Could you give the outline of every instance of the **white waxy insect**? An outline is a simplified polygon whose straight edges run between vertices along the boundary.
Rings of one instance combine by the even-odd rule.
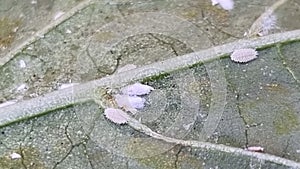
[[[136,112],[136,109],[140,109],[144,108],[144,105],[146,100],[143,98],[136,96],[120,95],[118,94],[114,96],[117,103],[119,107],[123,108],[128,111],[135,110]]]
[[[71,34],[73,32],[69,29],[65,29],[67,30],[65,31],[67,34]]]
[[[12,153],[11,155],[10,153],[10,157],[12,160],[16,159],[20,159],[21,157],[21,155],[17,153]]]
[[[114,123],[119,124],[126,124],[130,118],[130,116],[123,111],[119,109],[111,108],[106,108],[104,112],[105,117]]]
[[[210,0],[212,1],[212,5],[214,6],[218,4],[220,4],[221,7],[226,10],[232,10],[234,7],[234,1],[232,0]]]
[[[153,89],[154,91],[154,88],[150,86],[139,83],[136,83],[125,87],[121,89],[121,92],[125,95],[133,96],[137,96],[149,94]]]
[[[273,15],[269,15],[263,18],[261,31],[257,34],[260,36],[263,36],[268,35],[270,31],[276,28],[278,28],[277,23],[277,19],[276,15],[272,14]]]
[[[19,63],[20,68],[25,68],[26,66],[26,64],[24,60],[20,60]]]
[[[23,92],[28,90],[28,88],[27,84],[23,83],[25,84],[22,84],[16,88],[16,91],[19,92]]]
[[[259,146],[249,146],[251,147],[247,147],[246,150],[254,152],[263,152],[264,150],[264,148]]]
[[[250,37],[254,37],[258,35],[259,36],[264,36],[270,34],[271,31],[277,29],[279,29],[279,26],[277,26],[277,19],[276,15],[272,13],[272,11],[269,12],[267,11],[253,23],[248,32],[245,32],[244,36]]]
[[[214,6],[218,4],[218,0],[211,0],[212,2],[213,7]]]
[[[257,58],[258,54],[258,52],[254,49],[248,48],[244,48],[246,49],[240,49],[234,50],[234,51],[230,56],[230,57],[232,61],[242,63],[246,63],[253,60]]]

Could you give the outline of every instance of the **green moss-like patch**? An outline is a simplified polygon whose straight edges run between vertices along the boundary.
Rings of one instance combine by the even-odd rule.
[[[141,82],[144,83],[155,81],[163,79],[171,74],[168,73],[163,73],[153,76],[148,77],[143,79]]]
[[[297,116],[294,112],[289,109],[276,116],[274,121],[273,122],[275,129],[276,133],[280,135],[284,134],[288,134],[289,133],[293,130],[297,128],[299,125],[299,121]]]

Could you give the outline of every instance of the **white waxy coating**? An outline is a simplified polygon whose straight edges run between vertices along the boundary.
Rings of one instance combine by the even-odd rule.
[[[258,52],[254,49],[248,48],[244,48],[246,49],[241,49],[233,50],[235,51],[231,54],[230,58],[235,62],[244,63],[246,63],[253,60],[257,58]]]
[[[26,64],[24,60],[20,60],[19,63],[20,68],[25,68],[26,66]]]
[[[125,95],[133,96],[137,96],[149,94],[153,89],[154,91],[154,88],[150,86],[139,83],[136,83],[125,87],[121,89],[121,92]]]
[[[111,108],[106,108],[104,112],[105,117],[111,121],[117,124],[125,124],[127,123],[129,118],[130,118],[128,114],[127,114],[123,111],[119,109]]]
[[[234,1],[232,0],[210,0],[212,1],[212,5],[215,5],[220,4],[221,7],[226,10],[232,10],[234,7]]]
[[[114,96],[117,103],[119,107],[124,108],[126,109],[124,110],[135,109],[140,109],[144,108],[144,105],[146,100],[143,98],[136,96],[120,95],[119,94]]]
[[[28,88],[27,84],[23,83],[25,84],[22,84],[16,88],[16,91],[19,92],[23,92],[27,90],[28,90]]]
[[[247,147],[246,150],[256,152],[263,152],[264,150],[264,148],[259,146],[249,146],[251,147]]]
[[[17,153],[12,153],[11,155],[10,153],[10,158],[14,160],[15,159],[20,159],[21,157],[21,155]]]

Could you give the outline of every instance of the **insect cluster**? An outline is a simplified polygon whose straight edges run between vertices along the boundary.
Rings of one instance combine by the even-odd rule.
[[[106,108],[104,112],[105,117],[111,121],[117,124],[126,124],[129,118],[129,115],[123,111],[128,111],[134,114],[136,113],[138,109],[140,109],[144,108],[145,102],[146,100],[140,96],[149,94],[154,88],[150,86],[139,83],[136,83],[125,87],[121,89],[121,94],[118,94],[114,96],[114,98],[119,108]]]

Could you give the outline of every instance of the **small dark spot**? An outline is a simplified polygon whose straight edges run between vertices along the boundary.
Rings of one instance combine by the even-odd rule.
[[[61,146],[62,145],[65,143],[61,142]]]
[[[0,133],[4,135],[6,133],[3,131]]]
[[[170,88],[176,88],[176,84],[172,84],[171,83]]]

